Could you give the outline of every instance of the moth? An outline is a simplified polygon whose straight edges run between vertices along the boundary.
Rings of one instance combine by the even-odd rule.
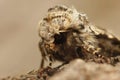
[[[106,30],[97,26],[94,25],[90,22],[89,21],[85,13],[78,12],[75,8],[70,8],[63,5],[58,5],[48,9],[48,12],[46,16],[40,21],[39,26],[39,31],[38,29],[40,39],[39,46],[42,56],[41,64],[40,68],[44,68],[44,62],[47,60],[49,62],[49,66],[51,66],[54,61],[59,61],[63,63],[67,63],[73,60],[78,58],[82,59],[86,61],[92,61],[98,63],[104,63],[113,64],[113,65],[120,61],[120,40]]]

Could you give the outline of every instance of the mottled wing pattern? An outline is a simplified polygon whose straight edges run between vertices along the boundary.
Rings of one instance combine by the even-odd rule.
[[[76,9],[67,7],[62,5],[63,6],[56,6],[48,10],[48,14],[40,21],[39,28],[39,35],[41,39],[39,45],[42,56],[41,68],[42,66],[43,68],[44,60],[49,60],[50,64],[50,66],[52,62],[56,60],[63,62],[68,62],[74,59],[79,58],[83,59],[86,61],[92,61],[100,63],[109,63],[114,64],[119,61],[118,55],[119,57],[120,53],[120,43],[119,39],[118,39],[109,33],[107,31],[92,24],[88,21],[86,14],[82,13],[79,13]]]

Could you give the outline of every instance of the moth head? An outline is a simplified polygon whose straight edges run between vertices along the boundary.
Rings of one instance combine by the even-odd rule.
[[[56,41],[56,42],[60,43],[59,40],[64,41],[67,39],[63,39],[66,35],[67,32],[72,29],[79,30],[84,28],[84,27],[83,23],[84,25],[86,21],[87,23],[87,18],[85,14],[81,13],[79,13],[76,9],[72,8],[69,8],[65,6],[62,5],[58,6],[60,5],[56,6],[52,8],[48,9],[48,13],[47,13],[46,17],[45,17],[40,21],[39,26],[39,34],[42,39],[45,39],[43,40],[47,43],[52,43]]]

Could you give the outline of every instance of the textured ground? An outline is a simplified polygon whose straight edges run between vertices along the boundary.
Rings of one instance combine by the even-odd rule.
[[[50,80],[119,80],[120,78],[120,65],[117,65],[113,67],[113,66],[106,64],[98,64],[91,62],[86,63],[82,60],[78,59],[79,60],[76,60],[69,64],[64,71],[61,72],[52,77]]]

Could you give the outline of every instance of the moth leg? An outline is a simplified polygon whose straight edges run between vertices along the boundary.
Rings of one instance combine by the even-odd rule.
[[[56,73],[62,71],[60,70],[64,69],[64,65],[68,64],[68,62],[66,62],[56,67],[52,68],[53,67],[48,66],[45,68],[41,69],[41,71],[39,71],[38,76],[40,79],[47,80],[47,78],[51,77],[52,76]]]
[[[47,61],[46,57],[47,53],[45,47],[45,45],[41,42],[39,42],[39,47],[42,57],[41,63],[40,64],[40,68],[43,68],[44,67],[44,63],[46,59]]]
[[[43,57],[40,64],[40,68],[43,68],[44,66],[44,61]]]
[[[64,69],[64,65],[68,64],[70,62],[65,62],[60,65],[56,67],[52,68],[51,69],[48,73],[49,76],[51,76],[60,71],[63,69]],[[51,74],[50,75],[50,73],[51,73]]]

